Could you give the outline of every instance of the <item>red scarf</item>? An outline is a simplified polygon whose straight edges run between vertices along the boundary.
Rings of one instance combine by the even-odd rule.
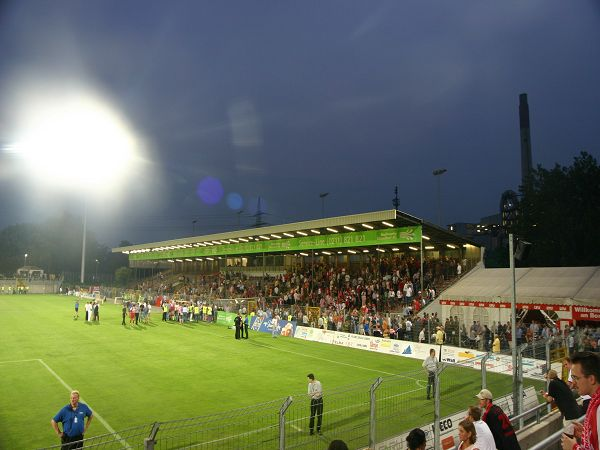
[[[599,450],[598,430],[596,426],[597,420],[597,411],[600,404],[600,389],[598,389],[591,398],[585,418],[582,436],[582,440],[581,444],[576,444],[573,448],[573,450]]]

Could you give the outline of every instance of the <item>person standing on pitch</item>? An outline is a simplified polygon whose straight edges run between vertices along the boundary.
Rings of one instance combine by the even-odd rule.
[[[307,376],[309,382],[308,387],[308,395],[310,399],[310,420],[309,424],[310,434],[314,435],[314,424],[315,414],[317,417],[317,432],[320,436],[321,430],[323,409],[322,388],[320,381],[316,380],[314,374],[310,373]]]
[[[235,330],[235,339],[240,339],[240,335],[242,328],[242,319],[240,314],[238,313],[234,320]]]
[[[91,423],[93,416],[91,409],[85,403],[79,403],[79,391],[73,390],[70,396],[70,403],[63,407],[55,416],[51,421],[52,427],[61,440],[62,450],[69,450],[83,447],[83,443],[84,435]],[[62,432],[58,426],[58,422],[62,423]],[[87,416],[87,421],[83,422]]]
[[[74,320],[77,320],[78,318],[79,303],[78,299],[76,299],[74,307],[75,307]]]
[[[422,366],[428,373],[427,390],[427,401],[432,397],[430,396],[432,387],[433,385],[433,394],[435,397],[435,384],[434,386],[435,379],[435,375],[438,366],[438,362],[435,357],[435,349],[430,349],[429,356],[423,361]]]
[[[244,318],[243,323],[243,327],[245,335],[245,337],[243,338],[247,339],[249,338],[248,329],[248,324],[249,318],[248,320],[248,315],[245,315]]]

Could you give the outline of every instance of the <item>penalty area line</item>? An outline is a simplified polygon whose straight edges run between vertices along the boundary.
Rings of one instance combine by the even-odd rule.
[[[127,449],[132,448],[108,423],[103,417],[90,407],[93,412],[93,417],[98,419],[103,426],[113,435],[119,440],[123,447]],[[36,359],[71,393],[74,389],[67,384],[60,376],[41,359]],[[80,398],[81,402],[89,405],[81,396]]]

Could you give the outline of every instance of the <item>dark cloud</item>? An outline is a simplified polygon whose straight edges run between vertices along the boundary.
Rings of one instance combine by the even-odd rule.
[[[520,176],[518,94],[529,93],[534,164],[569,164],[582,149],[599,156],[600,91],[598,84],[600,61],[596,43],[600,41],[599,11],[597,2],[517,1],[475,3],[362,1],[249,2],[69,1],[38,2],[29,0],[10,3],[0,10],[0,40],[3,44],[0,84],[3,99],[24,73],[84,81],[99,87],[144,138],[153,170],[151,176],[132,180],[119,202],[129,207],[112,212],[109,204],[96,213],[97,234],[111,246],[124,239],[136,242],[174,238],[195,232],[213,232],[251,224],[259,196],[269,215],[264,219],[272,224],[321,216],[320,192],[332,192],[326,200],[326,214],[337,215],[391,208],[394,186],[399,185],[401,210],[435,221],[437,187],[431,171],[442,166],[449,170],[442,178],[444,222],[473,221],[497,211],[501,191],[518,188]],[[49,214],[59,208],[81,209],[78,198],[41,200],[23,187],[23,177],[3,153],[0,174],[1,227],[20,221],[38,221],[41,212]],[[205,204],[197,194],[198,184],[209,176],[221,182],[223,199],[216,205]],[[9,145],[11,136],[11,112],[4,101],[0,111],[0,144]],[[229,194],[240,194],[244,214],[230,208],[225,200]],[[106,215],[120,220],[101,220]]]

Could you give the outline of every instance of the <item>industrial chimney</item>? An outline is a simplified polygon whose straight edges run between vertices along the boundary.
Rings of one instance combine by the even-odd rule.
[[[521,149],[521,171],[522,177],[521,184],[525,185],[526,180],[532,169],[532,157],[531,144],[530,129],[529,110],[526,92],[519,95],[519,111],[520,127]]]

